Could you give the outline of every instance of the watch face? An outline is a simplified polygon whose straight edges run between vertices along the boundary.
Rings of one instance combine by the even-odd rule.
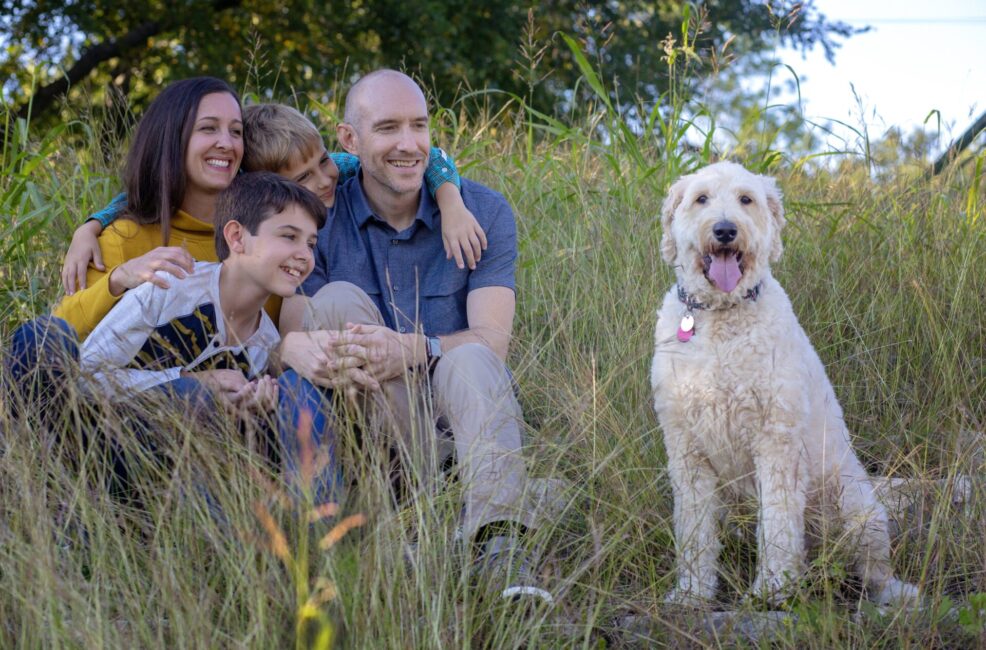
[[[427,341],[428,343],[428,356],[432,358],[436,358],[440,357],[442,353],[441,349],[440,340],[436,337],[428,337]]]

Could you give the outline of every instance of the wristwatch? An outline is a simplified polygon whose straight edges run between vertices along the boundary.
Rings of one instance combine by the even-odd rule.
[[[436,336],[426,336],[426,354],[427,366],[429,370],[433,369],[441,358],[442,352],[440,339]]]

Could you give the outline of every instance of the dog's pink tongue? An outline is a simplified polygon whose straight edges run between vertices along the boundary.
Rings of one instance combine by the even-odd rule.
[[[742,275],[736,253],[731,254],[713,255],[711,261],[708,273],[709,277],[721,291],[730,292],[736,287]]]

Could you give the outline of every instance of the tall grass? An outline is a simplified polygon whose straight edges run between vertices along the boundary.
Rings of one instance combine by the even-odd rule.
[[[717,155],[715,121],[694,120],[706,110],[672,91],[659,106],[642,106],[635,114],[650,116],[643,129],[608,99],[605,78],[584,58],[579,61],[595,99],[562,119],[535,113],[519,98],[502,113],[483,112],[481,96],[437,112],[436,134],[456,150],[464,173],[502,192],[514,208],[519,229],[518,314],[510,361],[520,385],[531,474],[568,480],[534,542],[547,551],[543,579],[559,596],[558,606],[525,614],[487,597],[469,575],[470,555],[454,535],[460,505],[454,482],[427,498],[395,503],[386,469],[388,449],[370,443],[358,448],[349,429],[342,431],[342,461],[355,485],[341,514],[365,513],[368,522],[326,552],[314,544],[290,546],[306,571],[288,571],[255,513],[259,502],[293,541],[326,534],[325,522],[311,525],[273,498],[268,484],[280,480],[251,454],[227,422],[211,435],[163,408],[155,418],[170,462],[164,467],[133,444],[129,420],[86,400],[67,382],[70,408],[55,418],[16,408],[5,396],[0,419],[0,647],[283,647],[298,640],[299,601],[335,585],[316,608],[331,620],[340,646],[368,648],[678,646],[743,645],[741,636],[710,636],[691,615],[662,607],[672,570],[671,500],[661,436],[650,406],[648,371],[655,307],[673,280],[658,255],[659,207],[670,180]],[[985,642],[981,594],[986,591],[986,513],[983,483],[960,507],[930,480],[983,473],[986,423],[986,292],[979,266],[986,252],[980,160],[935,179],[902,174],[875,182],[864,155],[845,154],[837,170],[777,152],[739,161],[778,176],[787,200],[786,254],[774,269],[828,369],[861,457],[872,473],[929,481],[912,506],[898,513],[895,567],[926,594],[927,608],[910,614],[877,612],[861,603],[858,583],[847,577],[848,555],[835,538],[822,544],[794,607],[798,620],[778,629],[771,643],[779,647],[980,647]],[[16,323],[46,310],[58,296],[58,267],[73,224],[112,195],[112,175],[92,153],[94,125],[78,123],[41,135],[20,124],[2,159],[0,332],[5,340]],[[79,437],[95,425],[119,442],[129,459],[138,499],[115,498],[107,492],[108,458]],[[740,598],[755,567],[750,536],[727,543],[720,609],[750,609]],[[685,74],[688,26],[668,48],[668,74]],[[218,521],[195,489],[203,481],[225,515]]]

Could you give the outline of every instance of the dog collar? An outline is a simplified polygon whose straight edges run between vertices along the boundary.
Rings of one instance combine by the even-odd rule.
[[[677,294],[679,301],[685,305],[688,311],[695,310],[716,310],[717,308],[710,307],[702,303],[686,292],[682,285],[677,285]],[[743,299],[752,301],[756,301],[760,294],[762,286],[762,281],[750,289],[744,294]]]
[[[694,334],[694,328],[695,322],[692,310],[715,310],[696,299],[687,293],[681,285],[677,285],[677,293],[679,301],[685,305],[685,310],[682,315],[677,333],[677,337],[680,342],[687,342]],[[761,291],[762,283],[758,283],[753,288],[749,289],[743,297],[744,300],[756,301]]]

